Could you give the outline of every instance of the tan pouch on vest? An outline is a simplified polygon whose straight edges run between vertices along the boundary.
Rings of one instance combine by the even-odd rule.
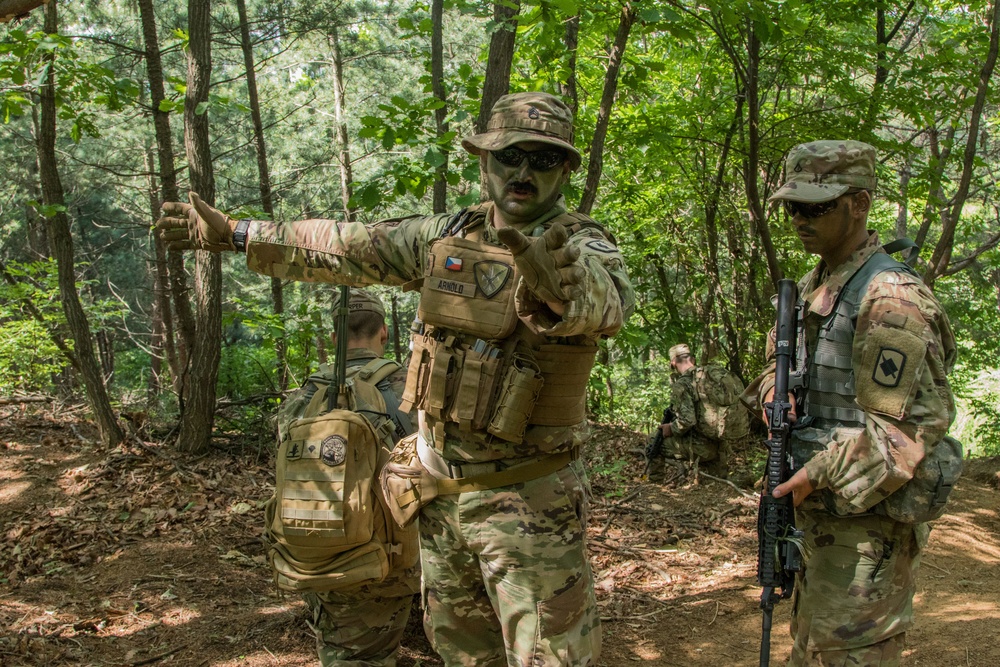
[[[429,250],[428,261],[418,309],[418,318],[426,324],[465,332],[485,340],[503,339],[512,333],[518,321],[514,301],[516,279],[512,256],[508,250],[458,237],[447,237],[433,242]]]
[[[503,378],[493,415],[487,427],[490,434],[511,442],[520,443],[544,382],[536,364],[530,358],[520,355],[515,355]]]
[[[530,425],[551,426],[570,426],[578,424],[586,419],[586,395],[591,371],[593,367],[598,349],[596,345],[550,345],[541,346],[535,353],[535,359],[544,382],[529,420]]]

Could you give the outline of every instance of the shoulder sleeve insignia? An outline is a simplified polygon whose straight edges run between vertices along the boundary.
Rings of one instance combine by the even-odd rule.
[[[618,252],[616,248],[605,241],[601,240],[593,240],[586,243],[585,247],[589,248],[597,252],[604,254],[610,254]]]
[[[888,347],[881,347],[872,372],[872,380],[879,385],[889,388],[897,387],[902,379],[907,359],[905,352]]]
[[[856,397],[859,405],[866,410],[899,419],[905,418],[918,389],[919,379],[926,365],[926,342],[920,337],[907,330],[883,325],[875,325],[870,328],[866,336],[861,362],[855,369],[857,388]]]

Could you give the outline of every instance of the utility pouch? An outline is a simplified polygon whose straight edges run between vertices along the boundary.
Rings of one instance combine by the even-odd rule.
[[[554,426],[570,426],[578,424],[586,419],[586,391],[598,349],[597,345],[558,345],[550,344],[541,346],[535,353],[535,359],[544,382],[529,421],[531,425]]]
[[[526,356],[515,355],[502,380],[495,410],[487,427],[489,433],[499,438],[516,443],[520,443],[544,382],[536,363]]]
[[[402,528],[408,527],[417,517],[421,509],[438,495],[437,481],[421,462],[417,453],[417,433],[400,440],[390,455],[388,461],[380,472],[379,480],[389,511],[396,523]]]
[[[473,346],[465,351],[461,377],[457,384],[457,391],[449,413],[449,420],[458,424],[462,431],[482,430],[487,425],[490,415],[490,408],[493,404],[498,381],[501,350],[481,340],[477,340]]]
[[[412,347],[411,357],[407,369],[407,376],[403,394],[401,399],[400,410],[407,413],[411,412],[413,408],[422,402],[426,394],[428,386],[432,351],[431,344],[435,342],[429,336],[413,333],[411,337]]]
[[[897,521],[912,524],[922,523],[939,518],[944,512],[950,492],[962,473],[964,460],[962,443],[951,436],[945,436],[925,457],[916,468],[912,479],[876,507],[876,511],[884,514]]]

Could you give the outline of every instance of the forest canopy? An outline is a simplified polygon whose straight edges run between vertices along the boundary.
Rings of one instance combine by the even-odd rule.
[[[585,158],[565,192],[568,206],[590,214],[614,233],[637,290],[638,310],[618,336],[605,344],[590,384],[593,418],[648,429],[657,419],[668,381],[667,348],[688,341],[700,361],[715,358],[747,380],[761,369],[777,279],[802,276],[817,260],[805,254],[783,211],[766,200],[780,183],[785,153],[798,142],[839,138],[865,141],[878,148],[878,191],[870,223],[884,241],[908,236],[922,248],[914,266],[948,310],[959,342],[959,364],[951,378],[962,408],[952,432],[977,452],[1000,454],[1000,252],[1000,208],[995,179],[1000,168],[997,1],[824,2],[767,0],[688,2],[467,1],[197,0],[52,0],[0,25],[0,306],[0,396],[85,395],[107,442],[115,438],[115,415],[149,414],[165,422],[182,418],[178,442],[197,451],[216,432],[238,429],[270,432],[266,421],[284,389],[296,387],[328,354],[334,287],[264,279],[231,257],[193,257],[167,251],[151,229],[162,201],[186,201],[189,189],[235,218],[373,220],[419,213],[453,211],[480,201],[480,162],[461,148],[460,139],[482,127],[491,102],[503,93],[538,89],[560,95],[576,110],[576,144]],[[412,293],[380,290],[392,311],[393,354],[403,357],[416,304]],[[221,406],[236,407],[213,421]]]

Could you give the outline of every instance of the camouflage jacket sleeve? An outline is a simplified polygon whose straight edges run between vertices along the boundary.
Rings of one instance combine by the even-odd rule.
[[[394,218],[366,225],[358,222],[344,223],[329,220],[313,219],[283,223],[253,221],[248,229],[247,262],[250,269],[269,276],[303,281],[344,283],[357,286],[375,284],[399,285],[422,276],[428,241],[437,236],[448,218],[447,214],[425,217]]]
[[[671,385],[671,403],[676,418],[671,422],[671,430],[675,436],[680,436],[689,432],[697,423],[697,414],[696,410],[697,394],[694,385],[694,376],[693,371],[678,377]]]
[[[866,429],[857,436],[835,440],[828,448],[808,461],[805,466],[810,480],[817,489],[828,488],[857,510],[868,510],[912,478],[914,470],[929,450],[942,440],[955,416],[955,403],[946,377],[955,363],[956,347],[950,324],[939,303],[919,278],[904,273],[884,273],[873,280],[860,307],[852,354],[857,386],[857,402],[866,412]]]
[[[518,316],[535,332],[551,337],[585,336],[592,337],[614,336],[633,312],[635,303],[634,292],[620,252],[599,230],[591,228],[583,228],[571,236],[567,243],[580,249],[579,262],[585,270],[582,295],[569,302],[561,318],[553,313],[521,285],[518,288],[517,300]]]

